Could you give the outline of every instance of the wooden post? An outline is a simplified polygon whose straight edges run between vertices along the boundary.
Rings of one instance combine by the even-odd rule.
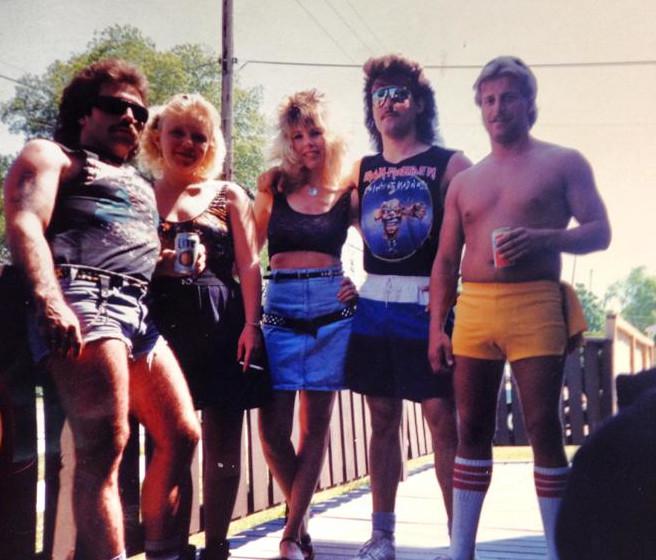
[[[233,67],[235,60],[233,56],[233,4],[232,0],[223,0],[222,4],[223,8],[222,35],[222,49],[221,66],[222,70],[221,113],[221,125],[225,141],[226,149],[226,154],[223,168],[223,172],[225,180],[232,180],[233,174],[233,154],[232,131],[232,111],[233,89]]]

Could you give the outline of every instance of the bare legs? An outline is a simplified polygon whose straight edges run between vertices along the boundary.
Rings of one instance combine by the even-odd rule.
[[[195,447],[200,437],[200,427],[184,377],[170,348],[164,344],[159,344],[150,363],[145,357],[136,362],[130,373],[130,399],[132,411],[152,438],[154,447],[142,488],[141,505],[146,541],[167,541],[178,539],[181,544],[186,541],[190,516],[191,480],[189,468]]]
[[[403,405],[400,399],[366,396],[371,416],[371,425],[372,431],[369,445],[371,486],[373,503],[373,512],[394,512],[396,497],[401,471],[401,447],[399,435]],[[452,473],[457,441],[454,405],[450,399],[428,399],[422,402],[422,409],[430,428],[435,455],[435,469],[437,478],[441,488],[448,517],[451,519]]]
[[[373,512],[394,512],[396,496],[401,473],[401,462],[400,427],[402,411],[402,400],[393,398],[367,396],[366,400],[371,414],[371,435],[369,445],[369,463],[373,508]]]
[[[203,495],[206,541],[206,560],[224,559],[227,549],[223,544],[227,536],[239,487],[241,466],[243,411],[222,411],[209,407],[203,410],[202,426],[203,440]]]
[[[474,359],[457,356],[454,382],[458,415],[458,448],[454,476],[454,520],[451,553],[455,560],[468,560],[473,553],[476,530],[484,496],[490,481],[492,465],[492,442],[494,434],[497,398],[504,365],[503,361]],[[558,407],[562,381],[563,359],[558,356],[545,356],[518,360],[511,364],[520,394],[525,422],[534,455],[536,468],[536,487],[539,478],[545,479],[551,495],[556,484],[565,484],[567,460],[564,451]],[[557,497],[553,500],[543,499],[538,485],[538,494],[551,558],[557,558],[552,551],[552,529],[559,502]]]
[[[115,340],[87,343],[81,356],[76,360],[51,359],[50,370],[56,383],[74,438],[76,461],[74,480],[73,506],[79,541],[86,558],[104,560],[115,557],[125,550],[124,542],[122,512],[117,483],[118,467],[129,435],[128,418],[128,389],[129,379],[126,347],[122,342]]]
[[[154,438],[155,450],[142,491],[142,507],[147,539],[168,539],[186,532],[184,517],[188,520],[188,512],[180,501],[180,486],[189,481],[188,465],[199,435],[198,426],[182,375],[168,347],[162,345],[149,368],[145,359],[138,361],[130,371],[125,344],[118,340],[107,339],[86,344],[81,358],[65,360],[53,357],[49,364],[73,432],[76,453],[74,512],[81,545],[86,558],[102,560],[114,557],[124,551],[123,521],[117,483],[118,468],[129,434],[128,413],[130,406]]]
[[[260,433],[266,459],[274,477],[284,493],[289,509],[283,536],[298,540],[305,515],[315,490],[327,448],[328,430],[334,402],[335,392],[301,391],[299,405],[299,426],[300,430],[298,448],[294,450],[291,439],[295,398],[295,391],[275,391],[272,401],[260,410]],[[301,558],[300,551],[293,543],[282,543],[281,552]],[[293,549],[286,553],[287,548]]]
[[[452,499],[453,489],[452,484],[453,468],[457,445],[457,437],[455,407],[452,399],[439,399],[435,398],[422,401],[422,408],[423,414],[429,426],[434,452],[434,466],[437,479],[441,489],[444,503],[447,514],[449,531],[451,526],[452,516]]]

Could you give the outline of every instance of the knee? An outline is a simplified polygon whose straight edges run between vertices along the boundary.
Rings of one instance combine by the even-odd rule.
[[[496,427],[494,422],[486,422],[475,416],[458,416],[457,437],[459,445],[468,446],[491,445]]]
[[[199,422],[194,413],[193,417],[186,419],[178,426],[173,441],[174,448],[173,452],[176,456],[180,455],[190,457],[192,456],[201,437],[201,428]]]
[[[400,420],[393,416],[376,415],[372,416],[371,428],[372,432],[372,438],[382,440],[395,440],[399,438]]]
[[[446,407],[438,413],[435,413],[425,416],[430,429],[433,442],[435,446],[443,448],[455,448],[457,444],[457,433],[455,413],[452,407]]]
[[[127,420],[123,422],[109,419],[102,422],[87,422],[84,429],[74,430],[76,461],[76,468],[81,471],[95,474],[104,477],[109,475],[117,469],[128,441],[130,433],[129,425]]]
[[[262,422],[259,428],[262,445],[265,452],[269,456],[274,455],[283,454],[285,450],[291,446],[291,435],[284,429],[276,423],[270,423]]]
[[[562,425],[560,419],[557,414],[551,414],[533,418],[526,421],[526,429],[532,446],[539,449],[549,449],[555,446],[560,447],[563,442]]]

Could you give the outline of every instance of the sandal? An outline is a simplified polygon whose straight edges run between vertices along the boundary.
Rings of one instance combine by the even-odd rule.
[[[280,541],[280,545],[281,545],[286,542],[293,543],[297,546],[299,550],[303,553],[303,550],[301,542],[293,537],[289,536],[287,537],[283,537]],[[291,558],[286,556],[281,555],[275,560],[295,560]]]
[[[314,560],[315,556],[311,537],[309,533],[305,533],[307,534],[302,535],[299,542],[301,550],[304,556],[304,560]]]

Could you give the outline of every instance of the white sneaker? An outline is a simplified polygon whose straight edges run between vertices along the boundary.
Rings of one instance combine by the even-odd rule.
[[[395,560],[395,547],[393,538],[380,535],[374,535],[361,548],[354,560]]]

